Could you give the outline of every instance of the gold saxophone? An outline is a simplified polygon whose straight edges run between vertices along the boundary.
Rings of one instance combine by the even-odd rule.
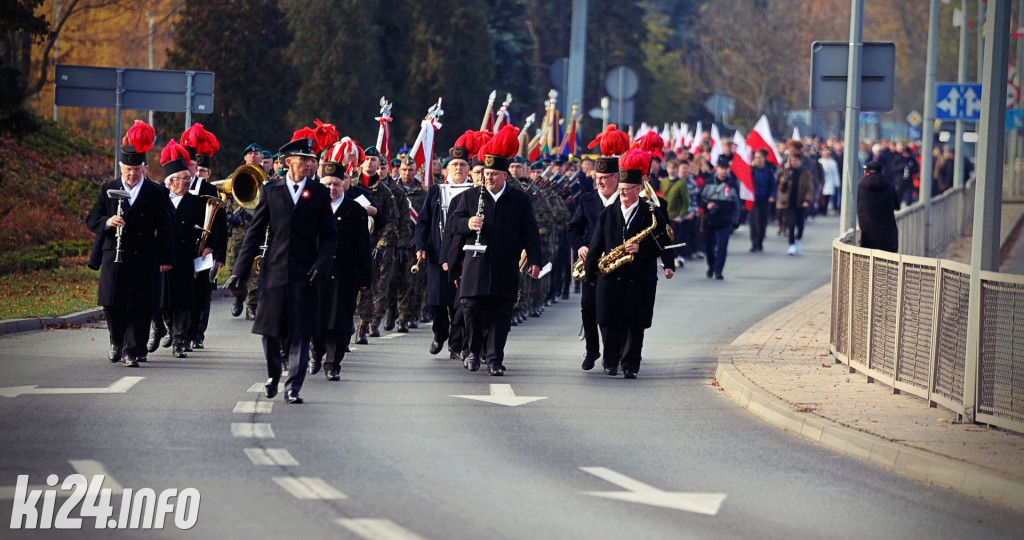
[[[598,264],[598,270],[605,275],[609,274],[625,264],[633,262],[635,257],[633,253],[627,253],[624,246],[635,243],[638,244],[646,237],[651,234],[658,225],[653,206],[649,206],[651,212],[652,224],[610,251],[599,259]]]

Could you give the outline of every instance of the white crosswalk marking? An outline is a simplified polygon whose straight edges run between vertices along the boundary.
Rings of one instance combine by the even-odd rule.
[[[299,462],[289,453],[287,449],[272,449],[246,448],[244,451],[247,457],[256,465],[289,466],[298,466]]]
[[[236,403],[232,413],[271,413],[272,411],[273,402],[265,401],[240,401]]]
[[[269,423],[231,423],[231,432],[232,436],[242,438],[274,438],[275,436]]]
[[[306,500],[333,500],[348,499],[345,495],[328,484],[323,479],[314,477],[276,477],[272,480],[296,498]]]
[[[260,393],[264,392],[266,382],[258,382],[249,387],[247,392],[256,393]],[[280,382],[278,385],[278,391],[283,392],[284,387],[284,383]]]
[[[346,528],[350,531],[368,540],[424,540],[422,537],[408,530],[389,520],[383,519],[339,519],[335,521]]]

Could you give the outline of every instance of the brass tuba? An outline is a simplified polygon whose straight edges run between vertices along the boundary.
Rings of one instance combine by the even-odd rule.
[[[202,253],[206,246],[207,241],[212,231],[213,222],[218,211],[224,204],[222,200],[216,197],[210,196],[203,196],[200,198],[205,200],[205,214],[203,226],[196,225],[195,228],[202,231],[197,244],[197,257],[202,257]]]
[[[262,168],[250,164],[246,164],[237,168],[228,179],[210,182],[224,194],[232,196],[239,205],[248,210],[254,210],[260,200],[262,185],[268,180]]]

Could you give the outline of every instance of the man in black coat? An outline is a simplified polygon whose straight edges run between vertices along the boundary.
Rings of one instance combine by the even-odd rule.
[[[219,210],[214,217],[209,237],[202,257],[212,253],[214,261],[213,270],[204,270],[198,273],[195,280],[193,307],[190,314],[189,328],[185,345],[186,351],[205,348],[205,332],[208,326],[212,292],[216,287],[216,275],[225,264],[227,249],[227,236],[226,213]],[[190,157],[188,170],[191,175],[189,193],[198,196],[204,201],[203,197],[219,198],[219,190],[209,182],[212,155],[203,152],[213,153],[208,149],[191,147],[182,142]],[[200,124],[196,124],[192,127],[202,129]]]
[[[312,349],[313,363],[309,372],[313,374],[318,372],[325,354],[327,360],[323,365],[325,375],[328,381],[340,381],[340,365],[354,330],[353,323],[357,297],[360,290],[367,290],[371,284],[371,253],[369,240],[367,211],[359,204],[345,195],[351,185],[351,178],[332,149],[327,153],[327,159],[321,166],[321,183],[330,190],[332,215],[337,227],[338,237],[336,246],[322,291],[320,336],[312,339]]]
[[[470,351],[480,351],[468,358],[466,367],[473,371],[480,368],[481,354],[487,361],[489,373],[493,376],[503,375],[504,348],[511,325],[512,308],[518,288],[520,255],[525,248],[529,274],[535,278],[539,275],[540,239],[529,196],[525,192],[506,187],[508,161],[518,151],[518,129],[507,125],[480,151],[485,154],[484,185],[471,188],[458,197],[457,206],[449,215],[448,225],[467,247],[486,246],[484,250],[467,251],[462,264],[459,286],[460,302],[463,308]]]
[[[280,148],[288,169],[286,176],[267,183],[239,253],[233,273],[225,284],[227,288],[236,287],[247,279],[268,226],[270,230],[269,248],[261,263],[260,306],[251,332],[262,335],[269,377],[265,386],[265,394],[269,399],[275,397],[282,369],[281,340],[287,338],[289,371],[285,386],[285,402],[302,403],[299,393],[308,367],[310,338],[318,336],[321,328],[320,315],[321,284],[329,271],[331,258],[335,252],[337,237],[336,221],[332,213],[330,193],[327,188],[311,180],[316,162],[312,139],[302,137]]]
[[[660,211],[640,199],[642,180],[649,158],[637,157],[642,150],[632,150],[621,158],[619,166],[619,202],[604,209],[598,217],[585,261],[587,286],[596,285],[597,320],[604,340],[603,366],[606,375],[615,376],[621,368],[626,378],[636,378],[639,369],[645,329],[651,327],[658,275],[658,261],[662,251],[655,239],[665,228],[667,220]],[[631,262],[627,262],[605,274],[599,270],[599,259],[620,246],[634,258]],[[643,231],[647,234],[637,242],[629,242]]]
[[[876,161],[869,161],[865,167],[866,175],[859,180],[857,190],[857,213],[861,236],[861,247],[877,249],[894,253],[898,253],[898,231],[894,213],[900,206],[900,199],[891,183],[882,176],[882,165]]]
[[[595,163],[595,181],[596,189],[582,195],[574,215],[568,227],[567,234],[572,250],[582,260],[586,261],[589,251],[589,247],[600,214],[605,208],[618,203],[618,157],[600,157]],[[600,337],[598,333],[596,297],[595,287],[586,283],[581,289],[581,312],[585,344],[585,354],[582,366],[582,370],[589,370],[593,368],[597,359],[601,356]]]
[[[435,183],[429,187],[415,227],[416,256],[427,273],[427,304],[433,311],[433,339],[429,350],[430,354],[437,354],[448,340],[450,357],[454,359],[461,359],[463,347],[462,327],[453,324],[456,308],[457,291],[453,283],[448,279],[447,254],[443,249],[445,237],[451,231],[447,229],[446,210],[450,216],[455,207],[444,208],[450,201],[449,196],[454,190]],[[459,146],[457,141],[456,146],[449,150],[448,180],[444,185],[467,185],[469,170],[469,153],[467,147]]]
[[[174,256],[171,221],[171,206],[166,188],[144,178],[145,153],[152,145],[153,136],[142,134],[153,130],[150,126],[138,121],[128,132],[121,150],[120,169],[121,179],[104,184],[86,220],[87,228],[103,237],[98,303],[104,308],[110,340],[108,359],[112,362],[123,360],[126,367],[138,367],[138,360],[146,361],[146,344],[152,311],[156,274],[171,269]],[[130,196],[121,201],[122,215],[118,215],[118,200],[107,192],[124,189]],[[116,240],[119,227],[121,231],[121,241]],[[119,253],[123,262],[114,262]]]

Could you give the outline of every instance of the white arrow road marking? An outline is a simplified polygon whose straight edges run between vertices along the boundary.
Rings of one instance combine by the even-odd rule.
[[[92,460],[68,460],[75,472],[84,476],[88,482],[96,475],[105,475],[100,489],[110,489],[112,495],[121,495],[124,489],[122,485],[111,476],[100,462]],[[56,497],[68,497],[74,490],[72,489],[64,490],[60,488],[61,483],[56,486],[38,485],[27,485],[27,492],[34,490],[56,490]],[[0,500],[13,500],[15,497],[16,486],[0,486]]]
[[[392,339],[404,336],[408,334],[402,333],[392,333],[394,334],[390,334],[383,336],[382,336],[378,339]]]
[[[516,396],[510,384],[490,384],[490,395],[450,395],[453,397],[480,401],[508,406],[517,406],[545,399],[545,397]]]
[[[244,449],[246,456],[256,465],[298,466],[299,464],[295,458],[289,453],[287,449],[273,449],[248,448]]]
[[[389,520],[383,519],[337,519],[336,523],[343,526],[353,533],[358,535],[363,538],[370,540],[424,540],[422,537],[408,530]]]
[[[265,382],[258,382],[249,387],[248,392],[259,393],[263,393],[265,389]],[[279,381],[278,386],[278,391],[282,392],[284,388],[284,383]]]
[[[146,377],[139,376],[127,376],[120,379],[109,386],[104,388],[38,388],[37,385],[13,387],[0,388],[0,396],[11,398],[26,394],[44,394],[48,395],[57,394],[108,394],[125,393],[137,383]]]
[[[271,413],[272,411],[273,402],[265,401],[238,401],[233,409],[233,413]]]
[[[666,492],[633,479],[604,467],[580,467],[581,470],[594,475],[627,490],[623,491],[583,492],[584,494],[594,496],[662,507],[707,515],[716,515],[722,503],[727,495],[723,493],[698,493]]]
[[[314,477],[276,477],[272,480],[296,498],[306,500],[314,499],[317,500],[333,500],[348,499],[345,495],[328,484],[323,479]]]
[[[274,438],[275,436],[269,423],[231,423],[231,433],[233,437],[244,438]]]

